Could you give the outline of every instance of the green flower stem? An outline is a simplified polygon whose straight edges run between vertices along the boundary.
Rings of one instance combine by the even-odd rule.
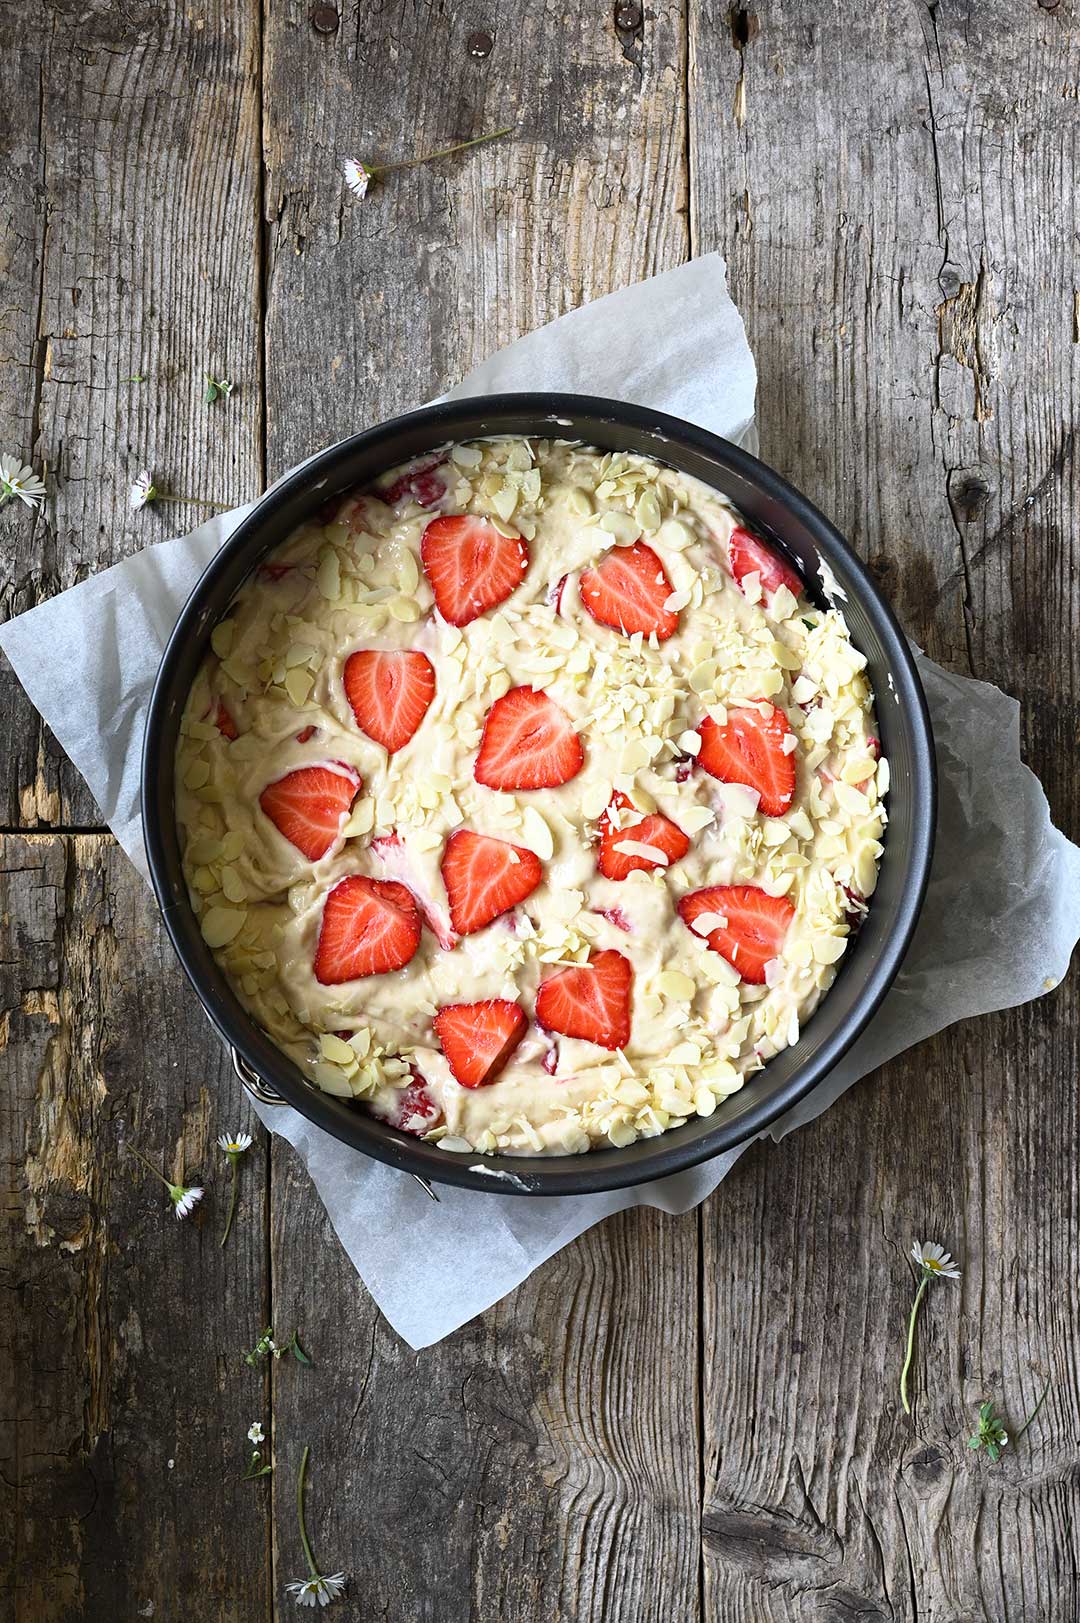
[[[171,1191],[174,1186],[169,1181],[149,1160],[139,1149],[129,1143],[126,1148],[139,1159],[153,1175],[163,1183],[165,1187]]]
[[[905,1359],[900,1378],[900,1393],[904,1412],[910,1414],[910,1404],[908,1398],[908,1377],[913,1355],[915,1330],[918,1313],[929,1281],[929,1275],[924,1273],[916,1293],[909,1321]]]
[[[424,164],[456,153],[483,143],[493,141],[512,132],[512,126],[455,144],[443,149],[406,160],[380,165],[363,165],[369,175],[374,176]]]
[[[229,510],[228,505],[207,499],[194,498],[166,493],[159,492],[153,497],[153,502],[159,504],[176,504],[197,506],[224,512]]]
[[[1037,1416],[1049,1391],[1051,1382],[1048,1378],[1042,1393],[1033,1409],[1025,1422],[1014,1435],[1014,1443],[1022,1436]]]
[[[228,1238],[233,1221],[236,1208],[238,1192],[238,1155],[230,1155],[231,1169],[231,1187],[230,1200],[225,1228],[219,1246],[224,1247]]]
[[[318,1579],[320,1575],[314,1560],[306,1528],[304,1505],[304,1486],[306,1469],[310,1451],[309,1446],[304,1445],[297,1480],[297,1512],[299,1529],[302,1545],[312,1579]]]

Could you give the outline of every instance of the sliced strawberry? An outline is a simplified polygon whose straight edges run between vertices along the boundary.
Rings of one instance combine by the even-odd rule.
[[[745,982],[764,985],[766,964],[780,955],[795,910],[787,898],[769,896],[762,888],[746,885],[708,887],[685,896],[678,902],[678,910],[685,924],[738,971]],[[695,928],[695,921],[710,914],[726,920],[724,925],[717,924],[706,933]]]
[[[517,1003],[502,999],[490,999],[473,1003],[448,1005],[439,1009],[432,1022],[453,1075],[462,1086],[473,1088],[494,1082],[519,1044],[527,1029],[527,1019]]]
[[[522,580],[530,562],[526,543],[519,537],[504,537],[489,520],[472,515],[454,515],[435,519],[426,527],[421,544],[421,558],[441,616],[451,625],[464,626],[509,597]]]
[[[581,600],[588,613],[599,623],[630,634],[637,632],[656,635],[659,641],[668,639],[678,629],[678,613],[663,607],[673,590],[660,559],[652,549],[639,540],[631,546],[612,548],[596,567],[582,572],[579,583]]]
[[[418,460],[406,468],[389,486],[379,490],[378,494],[381,500],[392,505],[408,497],[428,508],[436,506],[446,493],[447,483],[445,476],[436,471],[446,464],[447,458],[439,453]]]
[[[315,734],[317,730],[313,724],[301,730],[296,736],[296,741],[300,743],[306,743]]]
[[[545,1050],[541,1062],[543,1068],[548,1075],[554,1076],[557,1071],[559,1059],[557,1045],[553,1044]]]
[[[525,685],[511,690],[494,702],[486,719],[473,775],[480,784],[508,792],[558,787],[575,776],[584,764],[584,752],[569,715],[544,692]]]
[[[421,878],[411,862],[407,848],[397,832],[393,831],[388,834],[374,837],[370,842],[370,850],[383,866],[389,877],[404,885],[412,895],[424,922],[434,935],[443,950],[452,950],[457,944],[458,938],[454,933],[444,910],[425,889]]]
[[[281,563],[264,563],[259,568],[259,573],[272,581],[277,582],[293,570],[293,565]]]
[[[609,1050],[624,1047],[629,1040],[631,1030],[630,997],[633,971],[629,960],[619,952],[609,949],[593,955],[587,965],[564,969],[545,979],[539,987],[536,999],[536,1019],[544,1029],[594,1043]]]
[[[392,881],[373,880],[364,876],[351,876],[339,882],[326,897],[314,963],[315,978],[323,985],[334,985],[371,975],[381,974],[400,969],[412,959],[420,940],[421,922],[414,898],[405,886]]]
[[[618,907],[596,910],[600,916],[604,918],[615,927],[626,933],[632,933],[632,926],[625,913]]]
[[[343,820],[362,785],[361,778],[351,770],[339,771],[326,766],[309,766],[295,770],[267,786],[260,795],[260,807],[282,835],[312,862],[324,857],[338,838]]]
[[[234,740],[239,736],[235,721],[223,701],[219,699],[214,716],[214,724],[222,735],[229,741]],[[208,718],[211,712],[210,706],[203,714],[203,720]]]
[[[451,922],[460,936],[474,933],[530,895],[540,883],[543,875],[540,860],[531,850],[494,838],[463,829],[455,832],[447,842],[440,870],[448,894]]]
[[[647,871],[663,868],[681,859],[689,849],[689,840],[673,821],[660,813],[645,815],[637,813],[630,798],[617,790],[600,820],[600,841],[598,864],[601,873],[610,880],[621,881],[634,871]],[[662,857],[655,858],[620,851],[619,846],[629,841],[648,846],[661,853]],[[634,813],[631,818],[620,818],[615,814],[627,811]]]
[[[569,576],[565,574],[547,590],[546,599],[547,603],[554,608],[556,613],[562,613],[563,596]]]
[[[440,1108],[428,1091],[425,1080],[414,1068],[411,1081],[401,1090],[397,1092],[389,1109],[374,1112],[396,1129],[417,1136],[422,1136],[430,1130],[440,1116]]]
[[[731,573],[740,586],[747,575],[753,573],[758,575],[763,593],[771,595],[784,585],[796,598],[804,592],[804,583],[792,565],[768,544],[744,528],[737,527],[730,537],[728,554]]]
[[[796,782],[795,751],[790,744],[785,751],[784,742],[795,737],[784,713],[765,701],[756,701],[750,706],[728,710],[726,723],[722,726],[707,716],[698,727],[702,745],[698,758],[705,770],[722,782],[742,784],[758,791],[760,809],[769,817],[781,817],[790,807]]]
[[[343,678],[345,692],[358,727],[392,754],[403,748],[416,733],[435,695],[436,682],[434,668],[425,654],[416,650],[385,651],[361,650],[350,655],[345,664]]]

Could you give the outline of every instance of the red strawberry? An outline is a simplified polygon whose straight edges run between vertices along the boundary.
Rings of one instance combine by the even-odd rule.
[[[434,668],[425,654],[415,650],[389,651],[361,650],[350,655],[344,667],[343,680],[346,695],[358,726],[391,754],[401,749],[416,733],[434,697],[436,684]]]
[[[300,743],[304,743],[310,740],[317,730],[315,726],[311,725],[301,730],[296,736],[296,741]]]
[[[546,597],[547,603],[554,608],[556,613],[562,613],[563,596],[569,576],[564,573],[555,584],[549,587]]]
[[[529,849],[467,830],[458,830],[448,840],[442,860],[441,871],[449,901],[450,914],[454,929],[462,936],[474,933],[530,895],[542,880],[542,868],[539,858]]]
[[[600,820],[600,842],[598,864],[601,873],[608,879],[622,881],[632,872],[655,870],[680,860],[689,849],[689,840],[673,821],[659,813],[647,815],[635,814],[640,820],[621,819],[621,827],[612,812],[634,810],[632,800],[622,792],[616,792]],[[666,856],[667,863],[640,855],[630,854],[619,850],[618,846],[629,839],[655,848]]]
[[[615,927],[626,933],[632,933],[632,926],[625,913],[617,907],[606,909],[594,910]]]
[[[726,925],[713,928],[703,939],[751,984],[765,984],[765,964],[779,956],[795,910],[787,898],[769,896],[762,888],[746,885],[710,887],[684,896],[678,903],[678,910],[685,924],[693,930],[694,921],[704,914],[716,914],[726,919]]]
[[[530,562],[526,543],[519,537],[504,537],[489,520],[471,515],[453,515],[435,519],[426,527],[421,544],[421,558],[441,616],[454,626],[464,626],[509,597],[522,580]]]
[[[259,573],[272,581],[277,582],[290,572],[294,566],[289,564],[277,563],[265,563],[260,566]]]
[[[587,965],[561,970],[541,982],[536,999],[536,1019],[544,1029],[594,1043],[608,1049],[624,1047],[629,1040],[631,1029],[630,1002],[632,968],[628,959],[616,950],[606,950],[592,956]]]
[[[436,937],[441,948],[448,951],[457,945],[458,938],[451,929],[444,911],[425,890],[421,878],[410,860],[407,848],[397,832],[393,831],[388,834],[373,837],[370,842],[370,850],[383,866],[388,876],[406,887],[413,897],[424,922]]]
[[[771,595],[783,585],[797,598],[804,590],[804,583],[794,568],[776,550],[744,528],[738,526],[730,536],[728,557],[732,575],[741,588],[744,577],[751,573],[758,574],[763,593]]]
[[[678,614],[663,606],[673,590],[660,559],[652,549],[639,540],[631,546],[611,549],[596,567],[582,572],[579,583],[581,600],[588,613],[599,623],[630,634],[635,632],[654,633],[660,641],[669,638],[678,629]]]
[[[414,1069],[410,1083],[396,1094],[388,1110],[375,1112],[395,1128],[415,1136],[423,1136],[434,1124],[440,1114],[440,1109],[429,1093],[424,1078]]]
[[[220,733],[229,741],[235,740],[238,736],[238,731],[234,719],[222,700],[219,699],[214,719],[214,723]],[[204,717],[209,715],[209,709]]]
[[[407,496],[428,508],[436,506],[445,494],[447,487],[445,477],[435,471],[445,465],[447,457],[437,454],[419,460],[411,465],[388,487],[379,491],[379,497],[384,503],[395,504]]]
[[[699,726],[701,747],[698,759],[705,770],[722,782],[743,784],[758,791],[760,809],[769,817],[779,817],[789,810],[795,788],[796,774],[794,749],[784,750],[784,741],[795,737],[784,713],[765,701],[756,701],[747,707],[728,710],[726,723],[721,727],[708,715]],[[768,714],[760,713],[764,705]]]
[[[286,839],[312,861],[317,861],[329,851],[338,837],[343,820],[362,785],[361,779],[353,771],[339,771],[326,766],[309,766],[295,770],[267,786],[260,795],[260,807]]]
[[[544,692],[525,685],[511,690],[493,703],[486,720],[473,775],[479,783],[506,792],[558,787],[575,776],[585,762],[582,746],[569,715]]]
[[[367,976],[395,971],[408,963],[415,953],[421,936],[421,921],[414,899],[405,886],[392,881],[373,880],[364,876],[351,876],[339,882],[329,893],[325,902],[314,964],[315,977],[322,985],[334,985]]]
[[[435,1015],[433,1024],[451,1071],[462,1087],[474,1088],[493,1082],[507,1063],[526,1032],[527,1020],[517,1003],[502,999],[489,999],[473,1003],[443,1006]]]

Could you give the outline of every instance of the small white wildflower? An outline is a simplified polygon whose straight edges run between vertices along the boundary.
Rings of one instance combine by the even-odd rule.
[[[235,386],[229,378],[216,379],[209,373],[205,373],[205,381],[204,404],[212,404],[219,399],[229,399]]]
[[[129,506],[134,511],[140,510],[152,502],[156,497],[158,493],[154,485],[151,473],[148,469],[143,469],[129,488]]]
[[[218,1145],[225,1154],[231,1156],[243,1154],[250,1148],[253,1141],[252,1136],[247,1133],[240,1133],[231,1137],[227,1134],[220,1135],[217,1140]]]
[[[347,1581],[344,1572],[328,1576],[316,1575],[304,1581],[293,1581],[286,1585],[287,1592],[292,1594],[298,1605],[313,1608],[318,1605],[324,1607],[330,1604],[344,1593]]]
[[[914,1242],[911,1254],[916,1264],[932,1276],[960,1279],[960,1271],[953,1259],[939,1244],[932,1242]]]
[[[344,161],[342,166],[345,182],[349,190],[358,200],[362,200],[366,194],[371,180],[371,171],[360,160],[349,158]]]
[[[13,496],[32,509],[43,505],[46,495],[46,488],[43,482],[28,465],[23,465],[18,458],[5,454],[0,457],[0,505]]]
[[[250,1442],[256,1445],[264,1441],[264,1431],[261,1422],[256,1421],[248,1429],[247,1436]]]
[[[199,1186],[186,1187],[168,1184],[169,1193],[174,1205],[177,1220],[181,1220],[188,1216],[204,1195],[204,1189]]]

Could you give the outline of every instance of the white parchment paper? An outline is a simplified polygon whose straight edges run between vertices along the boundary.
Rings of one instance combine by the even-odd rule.
[[[1019,706],[992,686],[951,674],[918,655],[937,739],[941,802],[934,869],[921,923],[899,978],[869,1029],[830,1076],[770,1130],[774,1139],[814,1118],[859,1077],[905,1048],[961,1018],[1026,1001],[1058,984],[1080,932],[1080,851],[1053,827],[1041,785],[1019,759]],[[260,1117],[300,1152],[346,1250],[387,1319],[417,1349],[438,1340],[504,1295],[563,1245],[608,1214],[638,1204],[681,1213],[709,1195],[738,1158],[740,1149],[663,1182],[606,1195],[538,1200],[441,1188],[435,1205],[414,1181],[345,1147],[287,1107],[259,1107]],[[111,830],[146,877],[139,816],[139,768],[144,719],[160,655],[180,608],[210,557],[251,508],[216,516],[187,535],[152,547],[0,627],[0,644],[37,708],[88,783]],[[629,400],[680,416],[755,450],[754,405],[756,374],[740,316],[728,296],[724,262],[714,254],[577,310],[491,357],[451,392],[452,398],[518,389],[580,392]]]

